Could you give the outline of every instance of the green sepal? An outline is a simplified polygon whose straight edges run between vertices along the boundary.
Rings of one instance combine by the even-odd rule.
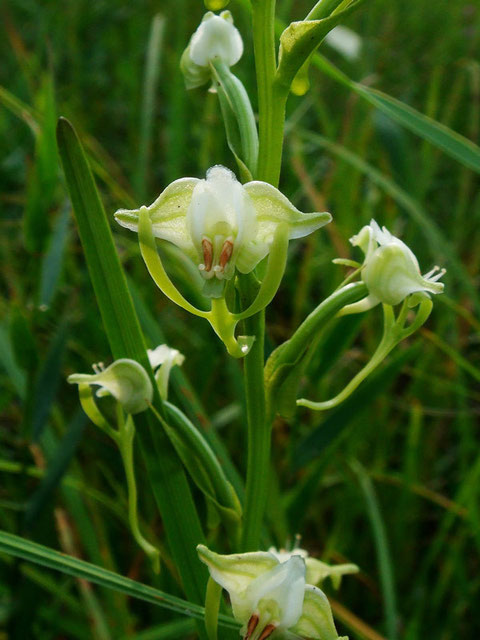
[[[302,614],[298,623],[292,628],[292,632],[304,637],[321,640],[342,640],[337,633],[334,622],[330,604],[325,594],[317,587],[310,585],[306,585],[303,604]]]
[[[100,428],[116,442],[118,443],[118,432],[104,416],[99,409],[95,401],[92,387],[87,383],[79,383],[78,386],[79,397],[82,408],[85,413],[94,425]]]

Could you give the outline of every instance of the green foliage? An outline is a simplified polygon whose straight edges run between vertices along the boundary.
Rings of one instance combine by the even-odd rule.
[[[188,356],[182,369],[173,369],[169,399],[187,415],[189,435],[201,433],[203,452],[221,463],[222,507],[235,493],[243,500],[246,459],[246,415],[240,362],[229,359],[205,322],[170,304],[150,281],[132,236],[116,227],[112,244],[109,228],[114,210],[149,203],[173,180],[185,176],[201,177],[214,162],[236,168],[226,140],[217,97],[199,90],[186,93],[178,67],[182,51],[205,10],[199,0],[90,3],[23,0],[5,11],[0,97],[2,216],[0,287],[0,528],[23,537],[0,533],[0,629],[13,638],[194,638],[197,627],[183,613],[202,618],[205,572],[192,558],[204,522],[209,543],[229,552],[224,527],[210,505],[211,481],[200,472],[189,485],[176,452],[157,420],[138,420],[136,466],[141,531],[162,550],[162,573],[157,577],[128,531],[128,502],[121,459],[107,437],[78,414],[78,393],[64,381],[69,374],[114,357],[134,357],[147,366],[144,349],[165,341]],[[288,98],[281,190],[302,210],[331,210],[335,222],[322,232],[291,244],[281,289],[267,311],[266,354],[270,355],[343,280],[343,268],[330,263],[334,257],[359,259],[347,240],[373,217],[403,237],[425,266],[447,266],[446,293],[417,337],[407,339],[344,404],[323,415],[300,409],[292,418],[275,420],[268,512],[261,544],[285,545],[284,535],[303,534],[302,545],[326,561],[352,561],[362,568],[358,577],[345,578],[335,611],[339,632],[352,638],[468,638],[479,634],[480,469],[478,426],[480,216],[478,130],[478,10],[458,0],[388,2],[376,0],[349,16],[345,24],[362,37],[360,57],[348,61],[325,41],[311,59],[309,92]],[[330,398],[353,378],[374,350],[382,327],[380,309],[363,318],[345,319],[327,326],[294,377],[303,397]],[[94,233],[95,255],[85,256],[74,228],[53,137],[57,113],[75,122],[100,193],[101,203],[88,176],[89,204],[82,212],[104,231]],[[235,70],[258,112],[249,1],[233,0],[229,5],[245,43],[245,54]],[[203,304],[188,264],[179,267],[172,247],[160,247],[163,264],[182,293],[196,306]],[[306,17],[314,2],[279,0],[276,9],[283,25]],[[105,319],[107,334],[89,283],[93,260],[97,260],[95,289],[118,312]],[[238,629],[220,628],[221,638],[238,638]],[[122,265],[131,287],[118,277]],[[230,143],[237,150],[232,123]],[[63,124],[63,139],[73,133]]]

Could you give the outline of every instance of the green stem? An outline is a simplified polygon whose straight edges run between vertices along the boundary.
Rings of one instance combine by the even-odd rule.
[[[333,13],[338,7],[338,5],[344,4],[337,0],[319,0],[306,17],[305,20],[318,20],[323,19],[327,17]]]
[[[258,179],[270,182],[274,186],[278,186],[280,171],[283,140],[286,95],[281,99],[276,90],[274,80],[276,69],[275,40],[274,36],[275,14],[275,0],[253,0],[252,5],[253,28],[259,114],[259,148]]]
[[[122,415],[116,440],[120,451],[124,468],[127,485],[128,501],[128,517],[131,531],[134,538],[137,543],[151,560],[155,573],[159,573],[160,567],[160,554],[159,550],[145,539],[140,530],[138,519],[137,502],[138,502],[137,489],[134,467],[134,458],[133,445],[135,433],[135,426],[130,416],[124,421]]]
[[[255,336],[255,341],[244,361],[244,375],[248,430],[247,436],[248,444],[246,486],[244,516],[244,525],[242,539],[242,551],[259,550],[261,531],[268,492],[270,449],[271,423],[266,420],[265,403],[265,392],[263,375],[264,361],[264,340],[265,318],[263,311],[245,320],[246,333]],[[242,298],[250,300],[255,296],[256,283],[253,278],[247,276],[240,278],[240,289]]]

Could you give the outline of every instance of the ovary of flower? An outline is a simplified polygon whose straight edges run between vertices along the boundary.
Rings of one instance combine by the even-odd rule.
[[[370,297],[374,300],[391,305],[399,304],[408,296],[415,293],[428,294],[438,294],[443,292],[444,287],[443,283],[437,282],[445,273],[445,269],[436,268],[422,276],[417,258],[405,243],[390,233],[385,227],[381,229],[374,219],[356,235],[349,240],[355,246],[359,246],[366,253],[362,273],[362,278],[369,290]]]
[[[152,401],[153,393],[152,384],[144,368],[134,360],[128,359],[120,359],[113,362],[109,367],[105,368],[101,365],[94,365],[95,374],[73,374],[68,377],[68,382],[72,384],[80,384],[99,385],[97,396],[112,395],[123,407],[128,414],[135,414],[146,410]]]
[[[209,82],[211,78],[210,62],[216,59],[220,60],[229,67],[237,63],[243,54],[243,42],[240,34],[234,25],[232,16],[229,11],[224,11],[218,16],[210,11],[205,14],[199,26],[191,38],[189,43],[182,56],[180,66],[185,78],[187,89],[192,89],[203,85]]]
[[[292,555],[286,562],[282,562],[271,552],[260,552],[226,555],[218,555],[201,544],[197,548],[201,560],[208,566],[212,579],[228,591],[235,619],[242,624],[240,633],[244,640],[265,640],[269,638],[309,638],[321,640],[337,640],[338,637],[327,598],[320,589],[306,583],[306,569],[304,559],[299,555]]]
[[[302,213],[277,189],[265,182],[255,181],[242,185],[230,170],[220,165],[216,165],[207,171],[206,179],[182,178],[170,184],[147,210],[151,221],[154,236],[173,242],[196,263],[200,272],[205,279],[230,279],[237,269],[242,273],[248,273],[268,254],[278,225],[287,224],[289,239],[303,237],[331,221],[330,213]],[[119,224],[133,231],[138,231],[139,210],[120,210],[115,213],[115,218]]]

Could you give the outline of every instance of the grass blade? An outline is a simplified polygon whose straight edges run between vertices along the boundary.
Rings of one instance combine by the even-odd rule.
[[[134,178],[135,187],[140,203],[146,199],[147,191],[148,165],[151,147],[155,101],[159,76],[160,64],[160,57],[163,41],[165,18],[160,14],[156,14],[152,21],[147,51],[146,60],[143,96],[141,115],[139,148],[137,168]]]
[[[204,619],[204,608],[187,601],[98,566],[67,555],[4,531],[0,531],[0,552],[44,566],[78,578],[82,578],[88,581],[127,595],[193,618]],[[220,623],[229,628],[237,628],[235,621],[227,616],[220,614],[219,619]]]
[[[31,525],[40,512],[54,490],[60,484],[81,440],[88,421],[83,411],[80,408],[75,414],[69,425],[66,433],[59,445],[46,474],[28,502],[25,514],[25,522],[27,527]]]
[[[394,120],[417,135],[428,141],[462,164],[476,172],[480,172],[480,148],[468,139],[440,123],[428,117],[406,104],[378,90],[363,85],[352,80],[321,55],[315,54],[312,60],[313,65],[330,77],[344,85]]]
[[[352,467],[357,477],[366,502],[368,514],[371,524],[375,541],[379,568],[385,607],[385,617],[387,632],[387,637],[391,640],[398,640],[398,632],[397,623],[398,619],[395,588],[393,573],[393,564],[389,548],[384,521],[383,520],[376,494],[369,476],[358,462],[353,462]]]
[[[56,292],[62,269],[64,256],[69,236],[69,231],[70,211],[69,207],[65,207],[59,214],[55,222],[54,228],[50,240],[50,245],[46,254],[42,262],[38,306],[43,312],[50,306]]]
[[[114,358],[128,357],[136,360],[148,371],[156,390],[156,386],[148,359],[144,340],[122,268],[113,241],[113,237],[88,164],[81,145],[71,124],[64,118],[59,120],[57,131],[59,148],[91,279]],[[181,575],[187,597],[193,601],[203,602],[207,572],[199,561],[196,552],[196,545],[203,541],[203,533],[187,480],[180,461],[167,437],[149,411],[136,417],[137,433],[154,494],[164,522],[167,538],[173,557]],[[158,411],[164,416],[164,409],[157,392],[154,403]]]

